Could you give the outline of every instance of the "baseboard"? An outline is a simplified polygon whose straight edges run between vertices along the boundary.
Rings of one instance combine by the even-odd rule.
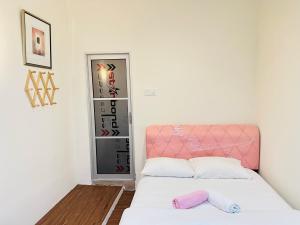
[[[134,191],[135,189],[135,181],[133,180],[96,180],[98,181],[93,181],[93,184],[97,185],[110,186],[121,186],[123,187],[125,191]]]

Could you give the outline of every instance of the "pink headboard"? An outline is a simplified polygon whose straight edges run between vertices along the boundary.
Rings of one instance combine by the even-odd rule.
[[[148,127],[146,133],[146,138],[147,158],[162,157],[183,158],[187,159],[195,157],[208,156],[232,157],[241,160],[243,166],[250,169],[258,169],[259,165],[259,131],[257,127],[253,125],[154,125]]]

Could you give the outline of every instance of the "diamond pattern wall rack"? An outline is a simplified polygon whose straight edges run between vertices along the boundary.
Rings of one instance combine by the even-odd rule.
[[[54,100],[55,94],[55,93],[59,88],[56,87],[53,78],[54,73],[48,72],[28,70],[27,77],[24,90],[29,100],[32,107],[34,108],[40,106],[52,105],[57,104]]]

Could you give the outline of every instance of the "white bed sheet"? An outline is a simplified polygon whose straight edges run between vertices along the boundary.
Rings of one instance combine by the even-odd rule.
[[[222,211],[211,213],[203,213],[202,211],[194,210],[182,210],[166,209],[138,208],[129,208],[124,211],[120,224],[121,225],[300,225],[300,215],[299,211],[293,210],[284,210],[278,211],[279,210],[268,211],[255,211],[243,212],[238,214],[234,214],[222,213]]]
[[[139,183],[131,205],[132,208],[153,208],[172,209],[172,199],[177,196],[189,193],[190,192],[203,189],[208,191],[213,190],[219,192],[232,199],[241,206],[241,212],[249,211],[280,210],[292,209],[255,171],[249,170],[247,171],[251,173],[252,179],[205,179],[183,178],[161,177],[143,177]],[[207,211],[216,212],[219,210],[207,203],[205,203],[189,210],[200,210],[203,212]]]
[[[120,225],[282,225],[286,224],[293,225],[300,225],[300,211],[294,210],[254,171],[248,170],[253,179],[205,179],[183,178],[157,177],[143,177],[139,183],[130,208],[125,210],[121,219]],[[217,191],[234,200],[241,206],[241,212],[237,214],[229,214],[219,210],[207,203],[201,205],[192,209],[185,210],[172,208],[172,199],[176,196],[182,195],[199,189],[212,190]]]

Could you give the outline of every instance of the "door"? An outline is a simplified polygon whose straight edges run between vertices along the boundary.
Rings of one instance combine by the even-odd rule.
[[[134,179],[133,154],[132,122],[131,113],[129,66],[129,54],[97,54],[88,56],[88,68],[90,95],[90,103],[91,109],[90,113],[91,123],[91,144],[92,176],[92,181],[104,180]]]

